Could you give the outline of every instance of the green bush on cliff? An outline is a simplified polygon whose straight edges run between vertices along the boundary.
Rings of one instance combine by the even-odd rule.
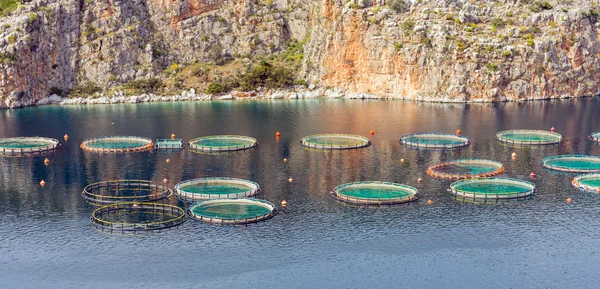
[[[290,87],[295,84],[294,71],[291,69],[281,65],[274,65],[267,61],[263,60],[256,65],[239,76],[216,80],[209,84],[205,92],[211,94],[225,93],[234,89],[239,89],[245,91],[255,90],[259,88],[265,88],[269,89]]]
[[[123,85],[127,89],[132,89],[135,94],[148,93],[155,93],[165,86],[164,85],[161,79],[155,78],[149,78],[145,79],[133,80]]]
[[[96,93],[102,92],[102,88],[100,86],[93,82],[88,81],[82,84],[80,84],[70,89],[69,96],[74,97],[83,97],[92,96]]]
[[[11,14],[14,10],[16,10],[20,2],[15,0],[0,0],[0,17],[6,16]]]

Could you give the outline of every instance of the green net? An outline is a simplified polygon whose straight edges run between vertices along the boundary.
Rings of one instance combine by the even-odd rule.
[[[332,196],[340,200],[352,203],[365,204],[386,204],[401,203],[416,200],[419,192],[414,188],[405,185],[387,182],[353,182],[355,183],[344,184],[337,187],[331,192]]]
[[[568,172],[600,172],[600,157],[587,155],[560,155],[558,156],[553,156],[547,157],[543,159],[542,164],[544,167],[552,170]]]
[[[502,174],[504,170],[503,164],[499,162],[481,159],[461,159],[453,161],[441,163],[431,166],[427,169],[427,173],[432,177],[442,179],[455,179],[460,178],[483,177],[489,177]]]
[[[81,144],[81,148],[87,151],[102,152],[117,152],[140,151],[145,151],[153,149],[153,141],[149,138],[133,136],[107,136],[103,137],[90,138],[86,140]]]
[[[192,149],[200,151],[231,151],[247,149],[252,148],[258,145],[257,140],[253,138],[245,136],[227,135],[218,135],[216,136],[209,136],[196,138],[189,141],[188,146]]]
[[[276,210],[275,206],[267,201],[255,199],[217,199],[215,200],[208,200],[199,202],[195,204],[189,209],[189,213],[196,219],[205,222],[221,224],[246,224],[261,221],[270,218],[275,214]]]
[[[447,148],[459,148],[468,146],[470,144],[468,138],[456,135],[449,134],[433,133],[420,133],[416,134],[411,134],[403,136],[400,141],[403,145],[422,148],[444,149]]]
[[[258,184],[250,181],[240,179],[228,178],[202,178],[200,179],[189,180],[179,183],[175,186],[176,195],[181,199],[185,201],[194,201],[206,199],[241,198],[253,196],[259,193],[260,189]]]
[[[508,130],[497,133],[497,139],[503,142],[514,144],[530,145],[534,145],[557,144],[562,142],[563,138],[560,134],[548,131],[540,130]]]
[[[586,174],[588,175],[584,175],[576,177],[575,177],[572,183],[575,187],[581,190],[588,192],[596,193],[600,194],[600,174]]]
[[[59,145],[58,140],[50,138],[40,137],[15,137],[13,138],[0,138],[0,153],[29,152],[37,152],[51,150],[56,149]]]
[[[195,207],[191,210],[195,214],[200,215],[211,218],[232,219],[243,219],[252,218],[270,213],[269,209],[261,205],[245,204],[229,204],[218,203],[210,205]]]
[[[370,145],[371,143],[369,139],[365,137],[357,135],[341,134],[319,134],[317,135],[313,135],[302,138],[301,144],[306,147],[320,149],[347,149],[360,148],[365,147]]]
[[[487,179],[481,179],[465,180],[453,183],[451,186],[451,191],[456,195],[465,197],[482,198],[515,198],[528,196],[534,193],[535,187],[534,183],[516,179],[494,178]]]

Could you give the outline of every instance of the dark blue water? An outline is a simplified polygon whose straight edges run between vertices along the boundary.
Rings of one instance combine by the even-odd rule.
[[[276,287],[334,288],[449,287],[476,288],[593,288],[599,283],[600,247],[600,197],[578,192],[570,186],[572,176],[550,174],[538,165],[544,156],[567,153],[600,155],[600,149],[585,138],[593,131],[600,130],[599,99],[590,99],[491,105],[433,104],[396,101],[346,101],[342,100],[201,102],[78,106],[50,106],[0,111],[0,137],[41,135],[60,139],[66,132],[71,139],[50,157],[51,165],[45,166],[42,158],[0,158],[0,288],[253,288]],[[249,179],[258,182],[263,190],[260,197],[279,205],[284,198],[290,205],[269,221],[245,227],[213,226],[190,221],[177,228],[148,236],[111,235],[94,230],[89,220],[93,207],[84,202],[79,193],[87,183],[112,179],[150,179],[158,182],[167,177],[170,185],[190,178],[223,176]],[[449,184],[430,180],[424,170],[436,162],[466,157],[494,159],[505,163],[507,177],[526,178],[534,170],[538,192],[533,199],[499,204],[472,204],[453,200],[447,190]],[[82,152],[78,145],[88,137],[108,135],[136,135],[167,139],[173,132],[184,139],[213,134],[243,134],[259,139],[258,149],[224,156],[199,155],[189,151],[118,156],[99,156]],[[378,180],[404,183],[419,188],[422,198],[414,203],[395,207],[363,208],[348,207],[334,200],[327,192],[344,182]],[[425,131],[453,132],[460,128],[473,144],[467,150],[451,152],[429,152],[406,149],[398,141],[403,134]],[[298,145],[302,136],[318,133],[352,133],[366,135],[374,129],[373,146],[358,151],[312,152]],[[566,138],[560,147],[512,149],[496,142],[494,133],[508,128],[548,129],[553,126]],[[43,178],[48,184],[42,189],[38,184]],[[510,156],[514,150],[519,155],[515,161]],[[570,206],[565,201],[569,196],[575,201]],[[280,139],[273,137],[276,131],[283,133]],[[169,203],[182,205],[173,198]]]

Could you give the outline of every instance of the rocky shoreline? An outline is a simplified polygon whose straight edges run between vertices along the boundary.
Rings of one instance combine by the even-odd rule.
[[[194,89],[182,91],[180,94],[172,95],[158,95],[150,93],[146,94],[128,96],[119,91],[112,95],[97,94],[93,96],[83,97],[62,97],[55,94],[39,100],[32,105],[78,105],[132,103],[159,102],[194,101],[235,100],[263,99],[264,100],[287,99],[353,99],[404,100],[437,103],[482,103],[505,102],[518,102],[542,100],[581,98],[588,96],[577,97],[568,95],[553,97],[546,97],[522,99],[504,99],[500,100],[491,98],[487,99],[483,98],[472,100],[449,98],[420,97],[416,99],[412,98],[396,97],[392,98],[379,96],[374,94],[358,93],[349,93],[341,89],[335,89],[310,87],[308,88],[297,88],[285,90],[277,90],[245,92],[238,91],[234,91],[230,93],[218,95],[211,95],[203,93],[196,93]],[[23,106],[18,104],[10,108],[15,108]]]

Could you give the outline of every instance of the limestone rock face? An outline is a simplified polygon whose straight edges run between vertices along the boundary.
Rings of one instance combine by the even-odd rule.
[[[105,88],[142,78],[159,77],[172,63],[210,62],[225,58],[245,58],[281,52],[291,40],[305,40],[303,66],[297,75],[313,87],[321,87],[330,93],[321,97],[384,98],[400,98],[431,101],[497,101],[586,96],[599,94],[600,60],[600,8],[590,0],[548,1],[551,7],[540,5],[541,1],[489,0],[471,1],[465,0],[130,0],[27,0],[10,14],[0,18],[0,108],[14,107],[57,102],[50,96],[90,82]],[[103,98],[97,102],[111,102]]]

